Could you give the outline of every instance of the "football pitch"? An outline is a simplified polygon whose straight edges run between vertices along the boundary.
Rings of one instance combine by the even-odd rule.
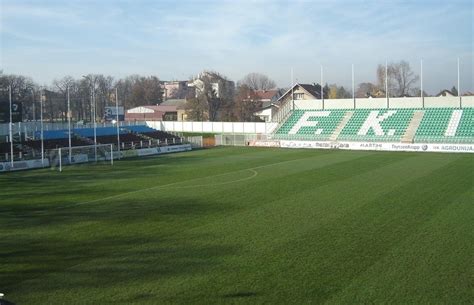
[[[0,291],[14,304],[367,304],[472,304],[474,300],[474,160],[472,154],[404,153],[234,147],[209,149],[140,159],[118,161],[112,166],[106,164],[65,167],[62,173],[50,169],[0,174]]]

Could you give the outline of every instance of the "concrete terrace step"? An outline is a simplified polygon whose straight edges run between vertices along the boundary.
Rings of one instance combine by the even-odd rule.
[[[353,115],[354,113],[354,111],[347,111],[344,116],[343,118],[333,133],[329,138],[330,141],[336,141],[336,140],[342,131]]]
[[[419,111],[415,111],[413,116],[405,133],[402,137],[401,140],[402,143],[413,143],[413,140],[415,136],[417,130],[420,125],[424,115],[424,111],[420,110]]]

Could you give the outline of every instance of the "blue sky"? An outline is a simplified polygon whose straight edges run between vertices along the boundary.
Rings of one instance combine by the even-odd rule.
[[[431,94],[443,88],[450,88],[457,83],[456,59],[461,58],[461,89],[474,91],[473,64],[473,1],[238,1],[63,1],[41,1],[1,0],[1,41],[0,68],[5,73],[25,74],[42,84],[49,84],[53,79],[68,75],[76,77],[89,73],[100,73],[121,77],[131,74],[156,75],[162,79],[186,79],[204,69],[216,70],[236,81],[249,72],[265,73],[275,80],[279,86],[288,86],[291,80],[290,71],[292,67],[299,82],[320,82],[320,64],[324,66],[325,82],[351,86],[351,63],[355,65],[356,83],[375,80],[376,65],[386,61],[408,60],[415,71],[419,71],[421,57],[424,62],[424,87]]]

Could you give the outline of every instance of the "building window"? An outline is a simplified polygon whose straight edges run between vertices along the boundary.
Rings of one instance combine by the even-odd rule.
[[[304,93],[294,93],[294,99],[297,100],[302,100],[304,96]]]

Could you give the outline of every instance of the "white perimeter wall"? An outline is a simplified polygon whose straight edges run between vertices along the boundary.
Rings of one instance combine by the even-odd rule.
[[[28,136],[32,137],[35,131],[41,131],[41,125],[40,121],[31,121],[29,122],[18,122],[13,124],[13,134],[25,133]],[[50,130],[67,130],[69,125],[65,122],[56,122],[52,123],[48,122],[43,122],[43,128],[45,131]],[[146,121],[121,121],[119,126],[123,127],[137,125],[144,125]],[[0,137],[7,136],[9,133],[9,123],[5,123],[0,125]],[[93,124],[89,123],[79,125],[74,123],[70,125],[72,129],[77,128],[93,128]],[[110,123],[101,123],[97,122],[97,127],[114,127],[117,125]]]
[[[456,108],[460,107],[460,97],[424,97],[424,108],[430,107],[433,108],[445,107]],[[419,97],[408,97],[404,98],[389,98],[389,108],[423,108],[423,100]],[[383,108],[387,108],[387,102],[386,98],[357,98],[355,101],[355,108],[358,109]],[[354,109],[354,99],[326,99],[324,102],[324,109]],[[295,109],[322,109],[322,100],[295,100]],[[474,96],[466,96],[461,98],[462,107],[474,107]]]
[[[221,133],[271,133],[277,127],[277,123],[271,122],[264,123],[240,122],[171,122],[147,121],[146,124],[158,130],[182,132],[198,132]],[[456,108],[460,106],[460,97],[424,97],[424,106],[433,108],[442,107]],[[423,105],[421,97],[410,97],[408,98],[389,98],[389,108],[422,108]],[[379,108],[387,108],[387,103],[386,98],[358,98],[356,101],[356,109]],[[353,109],[354,105],[353,99],[326,99],[324,102],[324,109]],[[13,133],[26,132],[30,137],[35,130],[40,130],[40,122],[24,122],[14,124]],[[321,100],[295,100],[295,109],[313,109],[318,110],[323,108]],[[48,130],[67,129],[67,123],[61,123],[44,123],[44,129]],[[474,96],[465,96],[461,98],[462,107],[474,107]],[[6,136],[9,132],[9,123],[4,124],[0,124],[0,136]],[[143,124],[146,122],[121,122],[121,126]],[[98,127],[115,126],[110,123],[97,124]],[[93,127],[91,125],[87,126],[81,125],[72,128],[89,127]]]
[[[254,134],[265,134],[273,132],[277,125],[277,123],[260,122],[194,122],[172,121],[147,121],[146,124],[154,129],[166,131],[177,132],[211,133],[236,133],[243,134],[241,133]]]

